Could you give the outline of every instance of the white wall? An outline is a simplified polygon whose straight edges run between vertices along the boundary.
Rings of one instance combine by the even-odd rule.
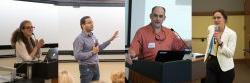
[[[75,8],[71,7],[57,6],[49,4],[37,3],[18,1],[14,1],[4,0],[6,1],[1,1],[0,6],[0,13],[1,11],[0,18],[1,18],[0,23],[0,45],[10,45],[10,40],[12,32],[19,26],[20,22],[26,19],[31,20],[36,28],[35,31],[36,36],[44,38],[46,43],[59,43],[59,50],[73,50],[73,45],[72,47],[73,42],[77,35],[81,32],[80,25],[80,18],[86,15],[91,16],[94,22],[94,29],[93,33],[98,37],[100,43],[105,41],[109,39],[116,30],[119,30],[119,37],[112,42],[110,46],[108,46],[106,50],[124,50],[125,42],[125,8],[123,7],[85,7]]]
[[[132,0],[132,9],[131,13],[132,11],[131,18],[131,30],[130,34],[131,32],[130,38],[130,42],[132,42],[132,40],[137,30],[138,29],[144,25],[145,15],[145,0]]]
[[[187,39],[191,40],[192,38],[192,0],[156,0],[158,1],[152,0],[146,0],[145,13],[145,18],[144,25],[146,25],[150,23],[150,19],[149,14],[150,16],[151,10],[152,8],[157,5],[165,7],[166,11],[166,18],[163,24],[165,26],[170,27],[168,28],[173,28],[183,39]]]

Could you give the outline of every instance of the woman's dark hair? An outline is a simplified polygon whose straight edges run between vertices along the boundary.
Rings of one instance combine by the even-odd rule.
[[[23,20],[25,21],[22,21],[19,27],[20,28],[18,28],[12,33],[11,42],[12,47],[15,48],[15,46],[16,42],[21,41],[23,41],[29,54],[31,53],[33,48],[35,45],[35,43],[33,39],[31,38],[33,37],[30,38],[32,46],[30,45],[27,37],[25,37],[23,32],[22,31],[23,28],[24,30],[25,24],[30,23],[32,23],[28,20]]]
[[[222,14],[223,18],[225,19],[225,23],[226,23],[228,18],[227,19],[227,15],[226,12],[222,9],[217,9],[219,10],[215,10],[212,12],[212,16],[213,15],[218,12]]]

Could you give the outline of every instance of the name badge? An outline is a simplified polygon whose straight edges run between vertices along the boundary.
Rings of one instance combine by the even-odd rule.
[[[155,43],[148,43],[148,48],[155,48]]]

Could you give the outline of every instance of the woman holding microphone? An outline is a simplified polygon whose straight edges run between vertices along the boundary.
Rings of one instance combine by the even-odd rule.
[[[235,50],[236,44],[237,39],[236,32],[231,29],[227,26],[226,27],[227,20],[227,16],[224,10],[220,9],[212,12],[214,25],[210,25],[208,28],[208,32],[207,42],[208,40],[207,47],[204,61],[206,61],[207,62],[206,67],[206,83],[233,83],[234,78],[235,76],[234,67],[234,63],[233,58]]]
[[[34,28],[30,20],[25,20],[23,21],[22,21],[19,27],[20,28],[18,28],[14,31],[12,35],[11,42],[12,46],[16,49],[16,53],[17,63],[21,63],[25,61],[30,61],[35,60],[35,59],[40,57],[41,54],[40,49],[44,44],[44,40],[43,39],[37,40],[36,40],[32,38],[33,33],[35,26]]]

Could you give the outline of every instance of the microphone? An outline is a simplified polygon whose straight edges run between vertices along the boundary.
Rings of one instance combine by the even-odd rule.
[[[94,45],[94,47],[98,46],[98,43],[96,39],[94,38],[92,38]]]
[[[219,29],[217,25],[216,24],[213,37],[216,37],[214,36],[219,34]],[[214,40],[214,45],[217,41],[218,40]]]
[[[96,40],[94,40],[95,47],[99,45],[98,44]]]
[[[176,34],[181,40],[184,44],[186,48],[186,49],[190,49],[186,44],[179,34],[172,28],[170,30]]]
[[[216,25],[215,27],[214,34],[218,34],[219,30],[219,27]]]
[[[96,39],[94,38],[92,38],[92,39],[94,43],[94,47],[98,46],[98,43]],[[93,36],[93,33],[91,32],[86,35],[89,37]]]
[[[36,37],[34,33],[31,34],[33,35],[35,40],[36,40]]]
[[[37,40],[35,34],[33,32],[32,35],[34,36],[35,42]],[[40,59],[40,56],[36,57],[39,59],[37,60],[39,63]]]

